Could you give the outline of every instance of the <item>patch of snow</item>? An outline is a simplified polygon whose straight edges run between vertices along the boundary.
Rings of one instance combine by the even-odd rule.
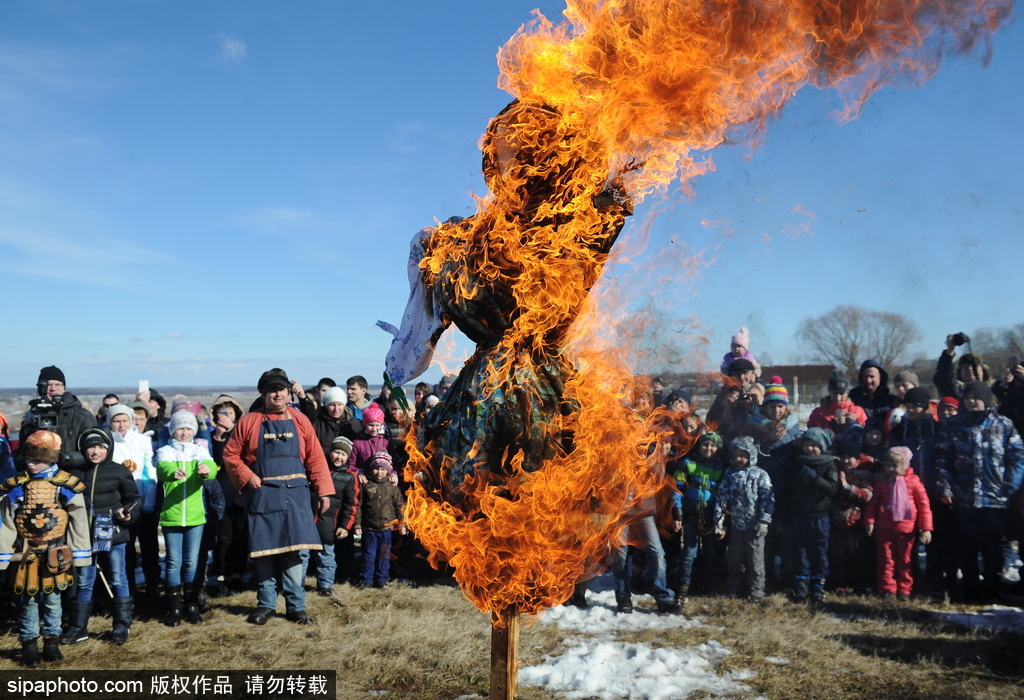
[[[765,660],[770,663],[777,665],[787,665],[790,663],[788,659],[780,657],[768,656],[770,657],[765,657]]]
[[[1011,631],[1024,634],[1024,612],[1021,608],[998,605],[992,605],[975,612],[963,613],[951,613],[935,610],[931,611],[935,616],[946,621],[956,623],[969,628],[990,628]]]
[[[613,591],[588,592],[589,609],[580,609],[566,605],[560,606],[544,612],[540,618],[543,624],[557,624],[560,629],[572,630],[588,634],[601,634],[607,632],[636,631],[648,629],[691,629],[705,626],[699,618],[693,618],[678,614],[659,614],[654,611],[635,608],[633,613],[625,614],[617,612],[615,599]],[[634,596],[634,603],[646,598],[653,603],[653,599],[648,596]]]
[[[567,640],[565,653],[555,657],[548,656],[539,666],[520,669],[520,684],[545,688],[567,698],[600,698],[604,700],[669,700],[685,697],[693,692],[702,691],[718,696],[749,696],[752,688],[740,682],[755,676],[749,671],[720,674],[715,670],[722,658],[732,652],[713,640],[691,648],[655,648],[643,643],[636,644],[606,640],[593,639],[589,640]]]

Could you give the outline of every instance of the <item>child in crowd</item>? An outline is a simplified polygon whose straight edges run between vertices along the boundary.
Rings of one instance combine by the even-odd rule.
[[[730,351],[724,355],[720,369],[723,374],[729,374],[730,370],[730,365],[736,360],[741,358],[747,360],[753,364],[757,375],[760,376],[761,368],[755,357],[749,350],[749,335],[747,327],[741,327],[740,331],[732,336],[730,346]]]
[[[872,416],[864,426],[863,439],[861,446],[862,459],[867,458],[871,460],[871,470],[876,473],[881,472],[881,461],[888,449],[885,437],[885,424],[883,418],[878,416]]]
[[[111,433],[102,428],[90,428],[79,436],[79,446],[86,463],[82,468],[70,471],[88,487],[85,493],[90,510],[94,565],[81,569],[75,598],[71,603],[69,618],[70,624],[65,626],[60,642],[65,645],[86,641],[98,566],[102,568],[106,583],[113,597],[112,604],[113,630],[110,638],[116,645],[127,642],[133,614],[133,600],[130,595],[126,565],[126,547],[129,540],[129,525],[139,504],[139,495],[136,482],[128,468],[112,459],[115,443]],[[116,405],[108,409],[108,421],[129,423],[128,417]]]
[[[850,382],[842,370],[833,370],[828,382],[829,397],[812,411],[807,423],[808,428],[826,428],[832,431],[836,436],[843,435],[853,424],[865,425],[867,416],[863,408],[853,403],[849,398]]]
[[[674,531],[682,534],[669,539],[669,545],[666,549],[668,570],[668,587],[674,590],[678,599],[685,601],[689,592],[694,562],[701,551],[705,585],[715,568],[723,547],[712,536],[715,526],[715,514],[718,487],[725,469],[719,454],[723,447],[722,437],[710,430],[699,437],[696,449],[683,459],[669,466],[668,471],[676,483],[672,508]]]
[[[361,485],[368,481],[369,464],[374,455],[381,451],[388,452],[390,442],[383,433],[385,420],[384,411],[372,403],[362,411],[362,419],[363,431],[358,434],[353,442],[348,464],[349,471],[356,475]],[[398,483],[397,474],[389,462],[390,472],[389,478],[394,485]]]
[[[15,475],[16,471],[16,467],[9,441],[9,428],[7,418],[0,412],[0,483]]]
[[[181,624],[183,600],[186,605],[185,613],[189,623],[198,624],[203,621],[199,609],[202,578],[196,575],[206,516],[202,482],[216,478],[217,467],[206,447],[196,444],[193,440],[198,428],[195,414],[188,410],[180,410],[172,415],[168,427],[171,438],[170,442],[158,449],[156,457],[158,478],[163,486],[163,502],[160,519],[166,546],[165,579],[167,602],[167,614],[163,623],[170,627],[177,627]]]
[[[864,517],[868,536],[876,536],[878,589],[880,595],[893,596],[902,601],[909,600],[913,585],[911,558],[915,537],[925,546],[931,541],[932,519],[929,502],[924,486],[910,467],[912,452],[907,446],[889,448],[883,459],[884,478],[876,482],[874,496],[866,509]]]
[[[874,583],[873,578],[868,575],[873,569],[870,542],[863,521],[863,510],[872,499],[874,478],[871,472],[861,468],[859,449],[853,441],[837,441],[833,447],[838,465],[839,489],[830,507],[829,572],[829,588],[839,593],[864,592],[871,589]]]
[[[341,435],[333,440],[328,453],[328,460],[336,493],[330,497],[330,506],[325,512],[319,513],[317,508],[319,499],[314,497],[313,507],[323,550],[312,552],[317,578],[317,593],[322,596],[330,596],[335,582],[346,580],[352,575],[354,552],[352,532],[358,520],[359,485],[353,473],[347,470],[347,466],[352,449],[352,441]]]
[[[829,509],[833,498],[839,487],[839,479],[834,460],[829,451],[833,440],[832,432],[822,428],[809,428],[801,439],[801,453],[796,458],[790,486],[789,500],[792,516],[792,536],[797,552],[794,597],[795,602],[803,602],[809,598],[812,603],[823,602],[825,580],[828,573]]]
[[[38,638],[41,632],[44,638],[43,661],[57,661],[63,658],[59,648],[61,629],[61,593],[73,585],[72,567],[84,567],[92,564],[87,506],[83,493],[87,487],[80,480],[57,466],[61,451],[61,438],[55,433],[45,430],[36,430],[21,444],[20,453],[28,469],[0,484],[2,526],[0,530],[0,570],[5,570],[14,562],[13,592],[20,597],[19,624],[19,639],[22,644],[22,663],[29,668],[40,664]],[[56,572],[46,563],[52,560],[57,562]]]
[[[756,602],[765,596],[765,576],[764,544],[774,509],[774,500],[771,482],[767,472],[757,466],[757,447],[752,437],[736,437],[730,444],[731,468],[726,472],[720,488],[716,508],[716,530],[719,540],[726,536],[725,514],[730,516],[728,528],[731,532],[727,556],[729,594],[740,595],[745,587],[748,599]]]
[[[399,531],[404,535],[407,530],[402,518],[404,499],[396,484],[392,483],[389,477],[394,473],[390,455],[385,451],[380,451],[371,456],[368,465],[367,482],[361,491],[359,525],[356,534],[362,534],[363,557],[361,579],[361,587],[385,588],[389,580],[391,537],[395,524],[399,523]]]
[[[945,421],[957,415],[959,407],[959,401],[956,397],[946,396],[941,399],[937,410],[938,420]]]

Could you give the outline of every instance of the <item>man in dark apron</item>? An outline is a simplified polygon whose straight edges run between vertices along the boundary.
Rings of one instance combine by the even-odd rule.
[[[257,588],[257,608],[247,619],[252,624],[263,625],[274,615],[279,578],[285,599],[287,619],[300,624],[313,622],[305,610],[304,568],[300,554],[303,549],[320,550],[321,544],[310,505],[310,489],[319,499],[321,512],[327,509],[334,487],[325,457],[310,421],[299,411],[288,406],[291,382],[283,370],[275,368],[264,373],[258,383],[261,398],[250,412],[239,420],[224,449],[224,464],[233,484],[242,496],[248,519],[250,551]]]

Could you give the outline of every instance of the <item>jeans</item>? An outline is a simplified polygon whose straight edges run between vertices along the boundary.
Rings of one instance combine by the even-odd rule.
[[[56,591],[50,593],[40,592],[33,596],[21,594],[21,609],[19,617],[19,641],[23,642],[36,639],[41,631],[44,636],[59,636],[61,632],[61,621],[62,613],[60,592]],[[43,607],[42,627],[40,628],[39,605]]]
[[[653,516],[648,516],[634,522],[623,531],[624,540],[631,543],[643,552],[645,559],[645,564],[643,576],[645,582],[651,587],[653,595],[658,602],[669,602],[674,600],[674,593],[667,588],[665,556]],[[622,604],[630,601],[630,565],[628,559],[628,548],[625,543],[617,548],[612,566],[617,604]]]
[[[276,608],[278,575],[280,575],[287,612],[296,612],[305,610],[306,604],[303,575],[304,567],[299,551],[292,551],[279,554],[252,559],[252,570],[257,586],[257,606],[263,608],[268,608],[272,610]]]
[[[313,550],[311,556],[316,569],[317,589],[329,589],[333,587],[334,582],[337,569],[337,562],[335,556],[335,544],[322,543],[322,551],[317,551]]]
[[[362,573],[361,577],[363,584],[387,584],[389,577],[391,550],[392,531],[377,532],[364,530],[362,543],[363,551]]]
[[[109,552],[93,552],[93,558],[95,563],[91,566],[79,568],[77,601],[82,602],[88,602],[92,600],[93,593],[97,576],[97,566],[101,567],[114,598],[126,598],[130,596],[126,568],[126,555],[127,543],[113,545]]]
[[[189,527],[171,526],[163,527],[166,550],[166,564],[165,581],[167,586],[178,586],[192,583],[196,580],[197,566],[204,528],[203,524]]]
[[[828,574],[828,550],[830,525],[828,515],[816,517],[799,516],[794,519],[792,533],[797,553],[797,568],[796,575],[800,577],[824,580]]]

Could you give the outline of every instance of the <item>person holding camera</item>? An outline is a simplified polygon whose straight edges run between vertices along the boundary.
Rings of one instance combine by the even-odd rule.
[[[960,399],[965,385],[975,381],[983,381],[991,386],[991,378],[990,373],[981,356],[972,352],[963,353],[954,366],[953,359],[956,353],[956,348],[965,344],[970,345],[970,338],[965,334],[960,332],[953,334],[948,334],[946,338],[946,348],[939,357],[933,379],[940,396],[949,396]]]
[[[29,437],[38,430],[47,430],[56,433],[61,439],[62,448],[56,464],[62,469],[82,469],[85,464],[83,455],[77,451],[78,439],[89,428],[95,427],[96,419],[90,411],[84,408],[78,398],[66,390],[65,374],[55,366],[48,366],[41,369],[37,383],[38,398],[31,401],[29,411],[25,414],[19,435],[19,444],[26,444]]]

